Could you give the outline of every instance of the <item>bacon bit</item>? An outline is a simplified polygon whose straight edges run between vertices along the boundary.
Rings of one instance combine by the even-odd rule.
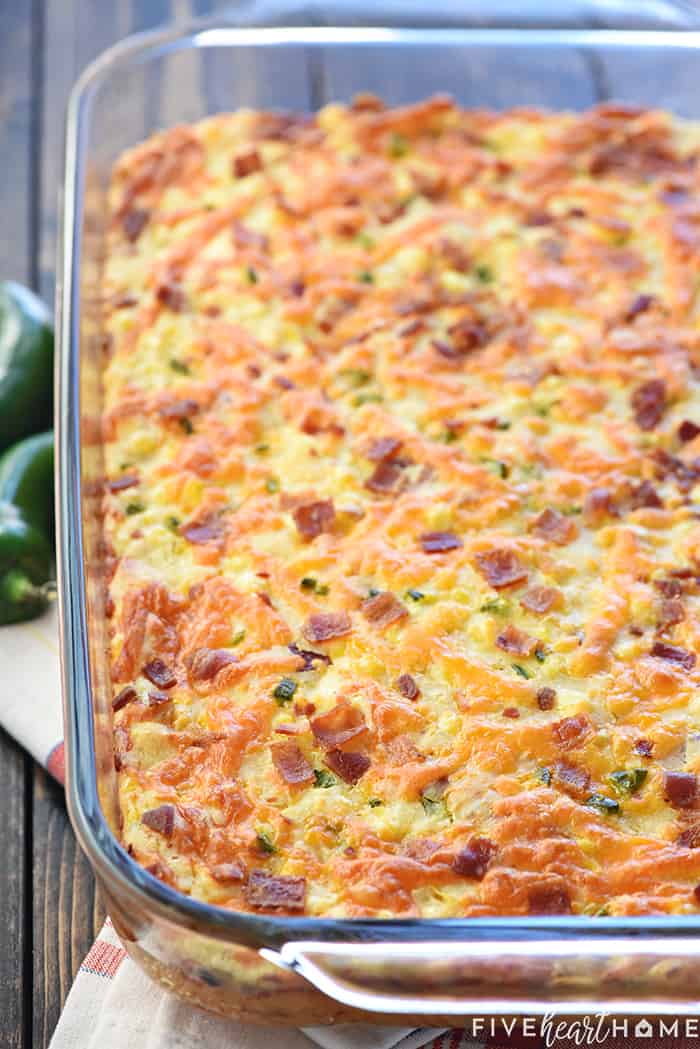
[[[683,809],[694,807],[697,794],[697,776],[692,773],[670,771],[666,770],[663,777],[665,798],[672,807]]]
[[[617,512],[614,506],[611,492],[607,488],[602,487],[592,489],[585,498],[583,506],[583,521],[590,527],[599,526],[607,516],[616,516]]]
[[[473,261],[470,255],[456,242],[448,238],[444,238],[439,242],[438,249],[441,255],[448,263],[453,270],[463,274],[468,272],[472,269]]]
[[[306,639],[312,642],[322,642],[336,638],[345,636],[351,632],[352,624],[349,614],[345,611],[340,612],[318,613],[310,616],[302,630]]]
[[[320,433],[329,433],[338,436],[343,436],[345,433],[345,428],[336,422],[328,421],[325,412],[312,408],[306,414],[301,422],[300,428],[304,434],[316,436]]]
[[[360,92],[353,97],[350,108],[354,112],[380,112],[384,110],[385,106],[381,99],[375,95],[369,92]]]
[[[380,224],[385,225],[392,223],[404,214],[407,208],[407,203],[398,200],[380,201],[375,210],[376,217]]]
[[[297,530],[302,537],[309,541],[317,537],[324,532],[330,532],[335,518],[335,508],[332,500],[321,500],[295,507],[292,513]]]
[[[411,173],[414,189],[417,193],[426,197],[431,200],[437,200],[444,195],[448,187],[447,177],[441,172],[429,173],[422,171],[412,170]]]
[[[306,672],[314,669],[314,661],[319,661],[329,665],[333,664],[329,655],[311,650],[301,649],[294,643],[288,645],[288,650],[303,660],[303,665],[298,672]]]
[[[274,909],[279,908],[291,911],[303,911],[305,906],[306,886],[306,879],[302,877],[272,876],[261,870],[252,870],[245,889],[245,897],[248,904],[253,907],[264,909]]]
[[[212,519],[207,521],[195,522],[188,523],[182,526],[179,530],[179,534],[185,538],[194,545],[204,545],[210,542],[221,540],[223,533],[223,528],[220,522]]]
[[[363,484],[369,490],[379,494],[388,494],[394,491],[402,478],[402,467],[400,463],[390,460],[379,462],[372,473]]]
[[[393,459],[402,446],[403,441],[398,438],[388,436],[375,439],[365,453],[365,457],[371,461],[380,462],[387,460]]]
[[[294,702],[294,713],[298,716],[305,716],[309,717],[315,713],[316,707],[314,703],[308,701],[304,702]]]
[[[401,694],[407,699],[411,701],[417,700],[420,695],[420,689],[412,676],[408,673],[400,675],[396,682],[396,687]]]
[[[290,380],[284,376],[280,375],[281,376],[275,376],[273,380],[279,387],[286,390],[290,390],[295,388],[295,384]]]
[[[594,151],[589,164],[589,172],[595,176],[613,172],[622,176],[644,178],[658,175],[676,170],[680,162],[678,157],[660,137],[658,133],[652,132],[644,136],[631,137],[618,143],[607,143]]]
[[[366,731],[367,727],[362,711],[346,701],[342,701],[328,711],[313,718],[310,722],[312,733],[322,746],[328,749],[338,747]]]
[[[403,604],[391,592],[382,592],[367,599],[361,604],[361,610],[366,619],[373,625],[381,629],[407,617],[409,613]]]
[[[313,769],[295,742],[291,741],[272,743],[270,749],[273,763],[286,783],[293,785],[311,781],[314,777]]]
[[[452,339],[452,344],[458,355],[464,356],[484,346],[488,339],[488,333],[482,324],[468,319],[464,319],[455,323],[447,330]]]
[[[487,838],[471,838],[469,843],[457,853],[452,862],[452,870],[458,875],[479,880],[483,879],[491,860],[497,849],[496,845]]]
[[[173,671],[160,658],[155,658],[144,665],[142,669],[142,674],[153,684],[162,689],[169,689],[173,687],[177,684],[177,679]]]
[[[250,150],[234,157],[233,164],[233,172],[236,178],[243,178],[261,170],[263,166],[260,155],[257,150]]]
[[[662,602],[659,617],[659,626],[663,629],[674,625],[683,621],[685,617],[685,610],[682,602],[678,599],[666,599]]]
[[[193,399],[186,398],[173,401],[164,405],[158,409],[159,413],[163,418],[175,420],[180,420],[188,418],[199,411],[199,404]]]
[[[696,848],[700,847],[700,824],[696,823],[688,827],[680,834],[676,840],[677,844],[683,847],[690,848]],[[696,886],[694,893],[697,900],[700,900],[700,894],[698,890],[700,886]]]
[[[504,708],[502,712],[503,716],[512,719],[518,719],[520,716],[520,711],[515,707],[508,707]]]
[[[568,794],[575,798],[580,799],[588,794],[591,780],[588,771],[568,761],[557,761],[554,767],[554,771],[558,786]]]
[[[679,647],[659,642],[655,642],[651,650],[651,655],[680,665],[687,671],[691,671],[694,667],[696,663],[696,654]]]
[[[274,607],[272,601],[268,593],[262,592],[257,592],[256,595],[267,607],[272,608]]]
[[[111,596],[107,595],[105,602],[105,607],[104,609],[106,618],[110,620],[113,616],[115,611],[115,605],[113,600]]]
[[[644,481],[631,489],[629,503],[630,509],[634,510],[644,508],[663,508],[663,502],[657,492],[653,485],[650,481]]]
[[[237,881],[241,881],[245,876],[245,869],[242,864],[235,861],[224,862],[209,867],[209,872],[213,879],[220,882]]]
[[[515,552],[508,550],[495,549],[487,552],[477,553],[475,559],[477,568],[491,586],[496,589],[506,588],[526,581],[528,577],[528,572]]]
[[[530,227],[535,227],[549,225],[553,220],[553,216],[545,210],[536,210],[526,214],[523,221],[525,226]]]
[[[654,580],[654,585],[665,598],[670,599],[674,599],[682,597],[683,593],[683,586],[679,579],[670,579],[664,580]]]
[[[672,207],[680,206],[687,201],[689,195],[689,191],[684,185],[671,185],[659,193],[659,200],[670,205]]]
[[[136,242],[150,219],[150,212],[144,209],[134,208],[127,211],[124,215],[122,221],[122,227],[127,240],[132,243]]]
[[[670,455],[661,449],[655,449],[652,454],[656,464],[656,476],[663,479],[669,476],[673,476],[680,491],[687,493],[700,477],[700,464],[697,459],[689,464],[678,458]]]
[[[555,689],[547,686],[538,689],[536,696],[539,709],[544,711],[553,709],[555,705],[557,695]]]
[[[528,589],[520,599],[520,603],[526,610],[535,614],[545,614],[560,603],[561,597],[560,591],[556,588],[543,586],[535,586]]]
[[[639,294],[634,299],[624,316],[624,321],[628,323],[632,322],[637,316],[647,311],[654,305],[656,300],[654,295],[648,294]]]
[[[119,492],[135,486],[139,483],[139,477],[135,474],[124,474],[119,477],[107,482],[106,486],[109,491],[113,493]]]
[[[661,379],[652,379],[640,385],[632,395],[630,403],[638,426],[645,431],[649,431],[655,428],[662,418],[666,407],[666,383]]]
[[[401,337],[409,337],[418,334],[426,329],[426,323],[420,318],[415,318],[400,328],[397,333]]]
[[[436,531],[424,533],[418,537],[424,553],[433,554],[446,552],[461,548],[463,545],[461,538],[451,532]]]
[[[257,116],[257,126],[255,132],[257,139],[290,142],[305,137],[315,137],[308,134],[319,131],[315,117],[296,113],[261,112]]]
[[[532,531],[539,537],[560,545],[565,545],[571,542],[577,537],[578,529],[574,521],[570,518],[551,508],[547,508],[533,521]]]
[[[689,420],[685,420],[678,426],[677,434],[679,439],[682,443],[686,443],[696,438],[700,433],[700,426]]]
[[[159,834],[167,838],[172,837],[175,825],[176,817],[177,813],[175,807],[171,804],[164,804],[154,809],[144,812],[141,817],[141,822],[150,829]]]
[[[354,302],[346,300],[332,300],[323,303],[317,318],[318,327],[325,334],[330,334],[343,317],[354,308]]]
[[[155,691],[149,691],[148,696],[149,706],[156,707],[171,701],[172,697],[165,692]]]
[[[497,637],[495,642],[498,647],[504,651],[525,657],[532,655],[538,645],[538,641],[509,623]]]
[[[326,764],[347,783],[354,784],[367,772],[371,764],[370,759],[364,754],[357,752],[347,752],[336,748],[329,751],[326,757]]]
[[[112,709],[115,713],[120,710],[128,704],[138,699],[138,694],[136,690],[133,686],[125,686],[112,701]]]
[[[435,309],[439,304],[438,297],[434,296],[430,298],[427,297],[407,299],[400,302],[394,307],[394,312],[399,316],[409,316],[415,314],[420,314],[430,312]]]
[[[187,662],[190,675],[193,681],[209,681],[215,678],[223,667],[240,662],[237,656],[225,648],[214,649],[203,647],[194,651]]]
[[[432,339],[431,342],[432,347],[444,358],[451,361],[458,361],[463,356],[456,347],[452,344],[440,339]]]
[[[163,282],[157,286],[155,294],[158,302],[165,307],[173,312],[179,313],[183,311],[185,306],[185,297],[183,289],[179,283],[172,279]]]
[[[653,741],[645,739],[640,739],[635,742],[634,751],[641,756],[651,759],[654,745]]]
[[[570,898],[565,888],[557,885],[543,884],[531,887],[528,891],[528,910],[530,914],[548,915],[565,914],[571,913],[571,903]]]
[[[565,750],[577,748],[582,745],[585,739],[591,733],[591,724],[584,715],[578,715],[562,719],[551,726],[556,745]]]

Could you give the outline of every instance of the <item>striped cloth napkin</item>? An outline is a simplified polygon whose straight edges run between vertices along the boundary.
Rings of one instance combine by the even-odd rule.
[[[539,1049],[576,1049],[605,1046],[609,1049],[700,1049],[700,1017],[680,1017],[623,1019],[593,1015],[585,1018],[529,1017],[520,1021],[496,1017],[475,1017],[465,1031],[340,1025],[334,1027],[299,1030],[248,1026],[208,1014],[184,1003],[149,980],[127,956],[108,918],[79,971],[49,1049],[267,1049],[275,1042],[283,1049],[414,1049]],[[42,618],[26,624],[0,628],[0,662],[4,682],[0,697],[0,722],[59,782],[65,779],[60,695],[57,614],[54,608]]]

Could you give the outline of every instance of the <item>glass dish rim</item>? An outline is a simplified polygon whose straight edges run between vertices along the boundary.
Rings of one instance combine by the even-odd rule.
[[[433,45],[457,43],[479,47],[604,46],[626,49],[677,47],[700,52],[700,31],[587,29],[422,29],[379,27],[242,27],[235,21],[247,12],[242,10],[230,22],[219,15],[182,26],[135,34],[104,51],[84,70],[71,93],[67,111],[62,221],[58,242],[56,298],[58,352],[56,362],[57,445],[56,490],[60,640],[66,752],[66,794],[71,821],[83,849],[107,888],[115,880],[121,891],[164,918],[213,937],[258,948],[278,947],[290,940],[392,943],[493,941],[570,940],[584,935],[602,942],[624,936],[643,941],[647,936],[692,938],[700,932],[700,915],[649,917],[516,917],[433,919],[345,919],[260,915],[233,911],[197,900],[161,882],[128,856],[109,827],[98,798],[90,661],[87,644],[86,584],[82,516],[78,364],[79,358],[79,293],[82,258],[79,231],[84,202],[85,165],[82,147],[92,97],[117,67],[161,57],[173,51],[214,46],[337,45]]]

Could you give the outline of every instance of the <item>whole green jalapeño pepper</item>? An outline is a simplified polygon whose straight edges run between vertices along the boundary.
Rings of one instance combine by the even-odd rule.
[[[53,564],[53,434],[49,432],[25,439],[8,450],[0,460],[0,626],[33,618],[45,610],[53,590],[51,579]]]
[[[50,315],[44,304],[29,290],[13,282],[0,282],[0,451],[26,435],[48,428],[52,421],[53,360],[53,335]]]

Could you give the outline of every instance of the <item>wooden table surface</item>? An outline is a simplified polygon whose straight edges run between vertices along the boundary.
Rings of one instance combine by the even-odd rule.
[[[80,72],[98,53],[126,35],[165,23],[214,13],[233,5],[215,0],[0,0],[0,216],[0,279],[15,279],[36,288],[48,302],[52,301],[59,188],[61,177],[64,112],[69,90]],[[102,921],[103,912],[88,865],[79,850],[67,819],[62,790],[0,729],[0,1018],[0,1048],[43,1049],[48,1043],[74,975]]]

